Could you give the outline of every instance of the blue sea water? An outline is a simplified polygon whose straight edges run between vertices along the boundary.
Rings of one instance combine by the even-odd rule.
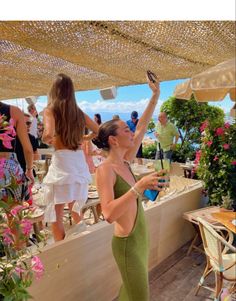
[[[117,114],[116,113],[106,112],[102,112],[100,113],[101,117],[103,123],[104,122],[108,121],[112,119],[113,115]],[[120,113],[116,115],[119,115],[120,119],[124,120],[125,121],[129,120],[130,118],[130,113],[128,112],[129,113],[125,112],[127,113]],[[146,132],[145,137],[149,137],[153,139],[156,139],[154,135],[154,133],[147,133]],[[94,117],[94,113],[91,113],[87,112],[87,113],[92,120]],[[154,118],[155,122],[157,122],[157,119]]]

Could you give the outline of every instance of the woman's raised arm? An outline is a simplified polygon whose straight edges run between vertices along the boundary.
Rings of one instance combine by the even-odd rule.
[[[131,162],[135,157],[138,150],[145,134],[146,133],[149,122],[152,116],[154,111],[160,94],[159,81],[154,83],[149,80],[148,81],[149,86],[152,91],[152,96],[146,108],[138,122],[135,132],[134,139],[134,145],[125,155],[125,159]]]

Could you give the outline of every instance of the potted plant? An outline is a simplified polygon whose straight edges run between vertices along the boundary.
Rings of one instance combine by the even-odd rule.
[[[36,278],[40,278],[43,272],[43,266],[40,260],[37,256],[32,255],[27,247],[28,240],[32,227],[30,218],[34,210],[27,206],[26,206],[14,198],[13,190],[20,184],[17,174],[7,174],[4,168],[5,164],[11,164],[4,158],[0,158],[0,300],[9,301],[21,301],[28,300],[30,296],[27,289],[31,284],[35,274]],[[12,119],[8,124],[4,115],[0,115],[0,138],[3,142],[4,146],[10,149],[12,148],[11,144],[12,136],[15,136]]]
[[[226,123],[210,123],[205,120],[200,129],[202,136],[202,142],[200,150],[196,154],[197,173],[204,182],[209,198],[210,205],[222,205],[225,198],[231,200],[231,207],[236,208],[236,135],[236,123],[232,124]]]

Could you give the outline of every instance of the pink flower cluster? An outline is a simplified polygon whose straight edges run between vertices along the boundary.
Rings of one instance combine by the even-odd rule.
[[[36,279],[40,279],[42,276],[44,272],[44,267],[39,257],[35,256],[34,256],[31,261],[32,270],[36,275]]]
[[[44,267],[39,257],[37,256],[33,256],[31,260],[31,268],[32,270],[35,274],[37,280],[41,278],[44,272]],[[27,273],[27,268],[21,266],[21,264],[19,264],[15,267],[14,272],[20,277],[22,277],[24,273]]]
[[[3,232],[3,240],[4,244],[9,245],[13,244],[14,242],[13,238],[13,234],[10,228],[8,227],[4,229]]]
[[[221,127],[220,127],[216,129],[215,133],[217,136],[221,136],[224,135],[224,129]]]
[[[194,162],[197,166],[199,162],[201,157],[201,152],[202,154],[201,150],[197,150],[199,151],[196,151],[196,157],[194,161]]]
[[[223,127],[220,127],[216,128],[214,132],[215,136],[223,136],[227,133],[227,129],[228,129],[231,127],[230,123],[226,122]],[[200,162],[201,154],[201,150],[200,150],[196,152],[196,156],[195,161],[194,161],[196,165]],[[200,128],[200,130],[201,132],[205,130],[208,126],[209,125],[208,121],[204,121],[206,122],[203,122]],[[228,143],[224,143],[223,145],[222,143],[222,148],[227,151],[228,150],[230,150],[232,146]],[[209,147],[213,144],[213,140],[210,140],[208,141],[203,142]],[[220,159],[216,154],[213,159],[213,161],[217,161]],[[232,162],[231,160],[231,165],[236,165],[236,161],[235,158]]]
[[[202,132],[208,127],[209,123],[210,122],[206,121],[202,123],[200,127],[200,132]]]
[[[207,141],[206,143],[208,146],[209,147],[212,145],[213,141],[209,140],[211,141]]]
[[[31,221],[24,219],[23,219],[20,224],[22,232],[25,236],[29,236],[32,229],[32,225]]]
[[[3,132],[5,133],[1,133],[0,136],[0,140],[2,140],[3,144],[3,146],[9,149],[13,148],[12,147],[11,142],[14,138],[12,138],[16,136],[16,133],[14,127],[14,120],[11,118],[9,122],[4,121],[5,117],[4,115],[0,115],[0,129],[5,131]]]
[[[26,206],[18,205],[16,206],[12,209],[11,210],[10,212],[12,216],[16,217],[21,211],[27,208]]]

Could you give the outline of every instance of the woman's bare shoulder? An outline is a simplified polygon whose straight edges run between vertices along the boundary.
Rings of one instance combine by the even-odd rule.
[[[106,171],[106,172],[110,171],[111,172],[113,171],[112,164],[108,161],[105,160],[105,161],[100,164],[97,168],[97,171],[102,172]]]
[[[114,184],[116,179],[116,174],[113,168],[113,165],[109,162],[104,161],[104,162],[99,165],[96,169],[96,174],[97,182],[99,179],[99,182],[109,184],[109,183]]]
[[[12,106],[10,106],[11,114],[12,118],[17,119],[17,117],[19,117],[23,116],[23,114],[22,109],[21,111],[18,107],[10,105]]]
[[[53,111],[52,108],[46,107],[43,111],[43,115],[45,116],[46,115],[53,115]]]
[[[106,160],[102,162],[97,168],[97,174],[98,174],[103,177],[104,177],[105,174],[107,177],[107,175],[115,178],[116,176],[115,167],[114,169],[114,164],[113,164],[109,161]]]

